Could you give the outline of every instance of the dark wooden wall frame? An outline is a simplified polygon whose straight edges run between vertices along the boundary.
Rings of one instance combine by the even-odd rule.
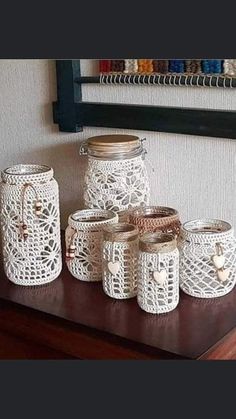
[[[90,82],[88,77],[81,77],[80,68],[80,60],[56,60],[57,88],[58,101],[53,103],[53,114],[54,122],[59,125],[59,130],[65,132],[77,132],[82,131],[84,126],[95,127],[104,127],[163,132],[223,138],[236,139],[236,111],[212,110],[188,108],[168,107],[104,103],[86,102],[82,102],[82,93],[81,84]]]

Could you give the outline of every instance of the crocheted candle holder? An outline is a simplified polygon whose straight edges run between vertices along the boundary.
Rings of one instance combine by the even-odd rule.
[[[178,212],[173,208],[158,206],[149,206],[147,207],[143,207],[130,212],[129,218],[129,222],[135,225],[139,229],[140,233],[161,231],[165,233],[171,232],[178,235],[180,230],[181,225]]]

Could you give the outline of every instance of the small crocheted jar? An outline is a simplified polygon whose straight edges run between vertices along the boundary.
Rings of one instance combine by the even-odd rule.
[[[179,234],[181,224],[179,218],[179,214],[175,209],[167,207],[157,206],[149,206],[147,207],[139,208],[135,210],[130,212],[129,217],[129,222],[134,225],[138,228],[140,233],[161,231],[164,233],[170,233]]]
[[[61,255],[60,226],[59,201],[59,194],[58,185],[53,176],[53,169],[47,166],[31,164],[21,164],[5,169],[2,173],[2,182],[0,185],[0,194],[1,228],[2,236],[4,269],[8,279],[18,285],[31,286],[40,285],[51,282],[60,274],[62,266]]]
[[[85,207],[90,208],[97,208],[110,210],[117,212],[130,208],[149,204],[149,182],[146,168],[144,162],[145,151],[142,142],[138,137],[130,135],[103,135],[89,138],[81,147],[81,154],[88,154],[88,164],[85,176],[84,197]]]
[[[138,276],[138,285],[137,300],[140,307],[147,312],[157,314],[170,312],[178,306],[179,298],[179,253],[175,236],[171,234],[160,233],[146,233],[141,236],[139,244],[140,253],[139,253]]]
[[[66,261],[68,269],[73,276],[78,279],[89,282],[102,280],[102,254],[103,232],[103,228],[108,224],[117,223],[118,217],[113,211],[95,209],[93,210],[79,210],[69,216],[68,222],[68,226],[65,233],[66,247]]]
[[[133,298],[137,293],[137,273],[138,251],[138,242],[139,232],[133,225],[124,223],[117,223],[104,228],[103,257],[103,288],[105,293],[112,298],[121,299]]]
[[[234,288],[236,280],[236,242],[231,225],[227,222],[215,219],[204,219],[190,221],[184,224],[181,230],[179,247],[180,251],[180,287],[186,293],[192,296],[202,298],[213,298],[222,296],[228,293]]]

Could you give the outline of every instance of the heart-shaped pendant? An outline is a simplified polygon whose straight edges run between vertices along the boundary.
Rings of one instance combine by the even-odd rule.
[[[212,260],[216,268],[219,269],[223,268],[225,261],[225,257],[222,255],[214,255],[213,257],[212,255]]]
[[[230,273],[230,271],[227,267],[227,269],[221,269],[217,271],[218,278],[221,282],[225,282],[228,278]]]
[[[167,274],[166,270],[162,270],[160,271],[154,271],[153,274],[154,279],[159,286],[163,286],[163,285],[165,282],[167,278]]]
[[[109,263],[108,261],[108,268],[109,270],[112,275],[116,275],[119,272],[120,268],[120,262],[118,261],[114,262],[110,261]]]

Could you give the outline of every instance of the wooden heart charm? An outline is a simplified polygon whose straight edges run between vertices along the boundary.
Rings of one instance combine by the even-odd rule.
[[[108,268],[109,270],[112,275],[116,275],[119,272],[120,268],[120,262],[116,261],[116,262],[109,261],[111,262],[108,262]]]
[[[227,269],[221,269],[217,271],[218,278],[221,282],[225,282],[228,278],[230,273],[230,271],[227,267]]]
[[[158,285],[163,286],[163,285],[167,278],[167,274],[166,270],[163,270],[159,271],[154,271],[153,274],[154,279]]]
[[[214,255],[212,258],[212,260],[216,268],[219,269],[223,268],[225,261],[225,257],[222,255]]]

